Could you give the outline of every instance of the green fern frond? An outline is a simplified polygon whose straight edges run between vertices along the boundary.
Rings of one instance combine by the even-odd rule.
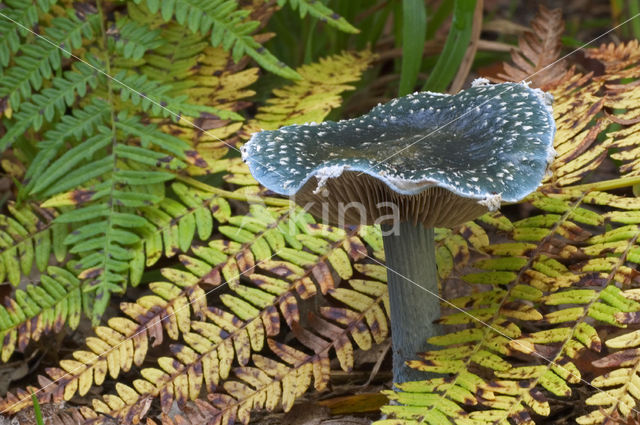
[[[33,42],[29,42],[20,46],[20,55],[14,57],[14,64],[0,79],[0,97],[6,97],[12,110],[17,113],[20,109],[21,101],[29,99],[32,93],[32,89],[37,91],[41,89],[44,81],[48,81],[61,67],[63,58],[69,57],[60,48],[71,51],[80,47],[83,42],[94,38],[99,20],[99,15],[95,14],[88,15],[83,21],[74,14],[70,14],[68,18],[54,18],[51,26],[46,28],[45,35],[48,41],[38,38]]]
[[[293,9],[299,9],[300,16],[303,18],[308,14],[320,20],[345,32],[354,34],[359,33],[359,30],[350,24],[345,18],[338,15],[322,3],[314,0],[278,0],[277,4],[281,7],[287,4]]]
[[[178,200],[172,199],[169,203],[159,206],[142,207],[141,211],[151,224],[146,224],[141,230],[142,240],[131,263],[131,281],[134,285],[139,282],[141,273],[145,265],[150,266],[156,263],[162,256],[171,257],[181,252],[186,252],[196,236],[203,241],[209,238],[216,226],[228,223],[231,217],[231,207],[227,199],[246,201],[250,199],[268,206],[288,206],[288,201],[277,198],[264,197],[260,198],[249,195],[241,190],[231,192],[202,185],[198,189],[181,183],[174,183],[171,187]]]
[[[223,224],[226,220],[225,216],[230,213],[230,206],[226,200],[215,195],[193,190],[180,183],[174,183],[172,186],[173,190],[178,196],[181,202],[172,199],[161,206],[153,207],[143,207],[140,212],[153,224],[145,229],[143,242],[147,266],[152,265],[162,256],[163,248],[165,257],[170,257],[180,252],[188,252],[197,231],[198,238],[204,242],[209,238],[213,230],[214,220]]]
[[[21,38],[29,33],[21,27],[31,28],[37,23],[40,13],[46,13],[56,2],[56,0],[40,0],[36,2],[25,0],[7,0],[3,2],[7,7],[1,9],[0,13],[11,19],[0,16],[0,66],[5,67],[9,64],[12,54],[19,50]],[[4,74],[1,67],[0,69],[0,75]],[[20,25],[13,23],[18,22]]]
[[[88,87],[95,88],[97,84],[97,72],[89,66],[82,63],[77,63],[74,71],[65,71],[63,77],[55,77],[52,81],[52,87],[43,89],[40,93],[32,95],[30,102],[23,103],[20,112],[13,115],[10,126],[6,122],[7,132],[0,139],[0,150],[4,150],[29,129],[39,130],[45,122],[52,122],[56,114],[62,114],[66,108],[72,106],[76,100],[76,95],[82,97],[86,95]]]
[[[33,188],[36,183],[40,182],[39,178],[49,167],[54,158],[59,155],[65,143],[69,141],[80,141],[84,136],[88,137],[94,133],[98,126],[105,123],[111,111],[110,104],[99,98],[93,98],[90,103],[81,108],[73,109],[71,113],[63,116],[51,129],[44,133],[44,139],[38,143],[39,150],[30,163],[29,167],[25,175],[25,184],[21,189],[21,195],[26,196]]]
[[[161,31],[157,29],[153,30],[147,26],[126,17],[123,17],[116,21],[116,34],[111,36],[115,39],[115,50],[120,53],[124,58],[138,60],[142,58],[146,52],[164,45],[165,41],[161,35]]]
[[[135,66],[140,66],[145,74],[157,81],[167,82],[172,84],[176,90],[182,90],[184,85],[190,86],[189,76],[193,73],[201,52],[210,44],[204,40],[205,36],[199,33],[187,33],[184,27],[174,22],[165,22],[162,17],[150,13],[145,5],[128,2],[127,7],[127,14],[129,18],[142,25],[147,25],[150,29],[161,29],[161,37],[166,43],[146,53],[141,63],[136,61]]]
[[[218,115],[226,119],[240,119],[241,117],[230,111],[225,111],[205,105],[192,104],[187,101],[187,95],[177,96],[167,95],[173,89],[171,85],[165,84],[148,79],[145,75],[135,75],[122,71],[114,76],[118,83],[114,85],[114,89],[119,92],[122,100],[140,108],[142,111],[151,113],[155,116],[160,116],[169,117],[177,121],[181,115],[197,117],[205,113]]]
[[[177,170],[185,167],[187,144],[180,139],[161,132],[151,124],[143,125],[137,117],[121,112],[110,129],[104,125],[98,126],[98,133],[72,148],[51,164],[48,170],[41,175],[31,192],[46,197],[54,196],[42,205],[50,207],[63,207],[67,205],[78,205],[73,210],[64,212],[57,218],[57,222],[81,225],[65,238],[65,243],[71,246],[70,252],[82,256],[76,267],[80,272],[80,278],[89,279],[87,289],[95,290],[100,303],[94,307],[98,317],[104,309],[110,292],[123,290],[126,280],[126,273],[133,255],[127,248],[139,243],[141,237],[134,231],[148,224],[147,219],[133,214],[136,208],[156,204],[164,198],[163,182],[174,178],[174,174],[165,170]],[[131,146],[127,143],[132,137],[139,141],[140,146]]]
[[[197,68],[198,59],[208,44],[200,34],[185,34],[183,28],[175,23],[162,28],[162,37],[167,43],[145,54],[143,68],[145,74],[156,80],[171,83],[175,90],[179,92],[192,84],[189,78]],[[135,3],[130,3],[129,8],[130,14],[134,7]]]
[[[152,14],[160,12],[163,19],[167,21],[174,17],[179,24],[184,26],[194,33],[210,34],[209,43],[214,47],[220,46],[232,52],[232,58],[237,62],[245,54],[250,56],[265,69],[286,78],[293,79],[299,79],[300,75],[280,61],[257,42],[251,34],[257,29],[260,22],[248,19],[249,11],[240,9],[236,0],[211,0],[203,1],[187,0],[178,2],[174,0],[146,0],[146,4]],[[134,0],[138,5],[143,0]]]

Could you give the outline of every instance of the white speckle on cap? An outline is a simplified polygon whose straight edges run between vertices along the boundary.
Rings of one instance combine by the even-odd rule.
[[[490,211],[495,211],[499,209],[502,199],[501,195],[499,192],[498,194],[494,194],[490,195],[485,198],[478,201],[479,204],[485,206]]]
[[[326,183],[329,178],[335,178],[339,177],[343,173],[347,166],[343,165],[335,165],[331,166],[323,167],[316,171],[315,176],[318,180],[316,189],[312,192],[315,194],[319,193]]]
[[[471,87],[479,87],[484,86],[490,84],[490,81],[486,78],[482,77],[481,78],[477,78],[471,82]]]

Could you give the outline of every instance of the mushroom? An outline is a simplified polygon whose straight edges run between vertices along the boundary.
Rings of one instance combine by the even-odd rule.
[[[407,367],[405,363],[417,353],[431,348],[426,340],[440,332],[435,322],[440,317],[433,228],[456,226],[498,208],[501,201],[512,202],[519,201],[539,186],[555,153],[553,146],[555,124],[552,116],[550,95],[521,83],[507,83],[492,85],[476,80],[471,88],[454,95],[425,92],[414,93],[378,106],[362,117],[340,121],[287,126],[278,130],[257,132],[243,147],[243,157],[257,181],[274,192],[291,197],[312,214],[333,225],[381,224],[388,275],[392,330],[394,383],[424,378],[421,373]]]

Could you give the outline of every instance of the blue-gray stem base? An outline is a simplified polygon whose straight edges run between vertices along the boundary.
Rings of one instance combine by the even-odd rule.
[[[391,227],[383,226],[383,237],[388,279],[388,286],[390,298],[394,383],[400,383],[431,378],[435,375],[419,371],[406,366],[405,362],[418,358],[417,353],[436,348],[427,342],[428,337],[441,334],[441,326],[432,323],[440,317],[440,306],[438,289],[435,253],[434,232],[432,228],[426,228],[421,224],[414,225],[408,222],[400,222],[393,234],[389,234]]]

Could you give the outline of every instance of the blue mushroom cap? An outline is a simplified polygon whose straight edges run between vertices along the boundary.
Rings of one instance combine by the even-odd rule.
[[[465,221],[486,211],[496,209],[501,201],[514,202],[522,199],[539,186],[555,153],[553,149],[555,126],[550,105],[550,95],[521,83],[508,83],[491,85],[481,82],[455,95],[424,92],[411,94],[378,106],[359,118],[339,121],[286,126],[278,130],[257,132],[243,148],[243,156],[255,178],[267,188],[282,195],[295,196],[297,202],[328,200],[334,191],[342,202],[363,201],[397,201],[416,211],[415,198],[420,198],[420,204],[430,204],[426,198],[438,192],[452,199],[460,198],[470,211],[452,222]],[[422,221],[427,225],[444,225],[440,222],[407,216],[414,221]],[[366,187],[377,195],[357,193]],[[320,198],[323,186],[330,192]],[[432,207],[427,215],[434,216]]]

